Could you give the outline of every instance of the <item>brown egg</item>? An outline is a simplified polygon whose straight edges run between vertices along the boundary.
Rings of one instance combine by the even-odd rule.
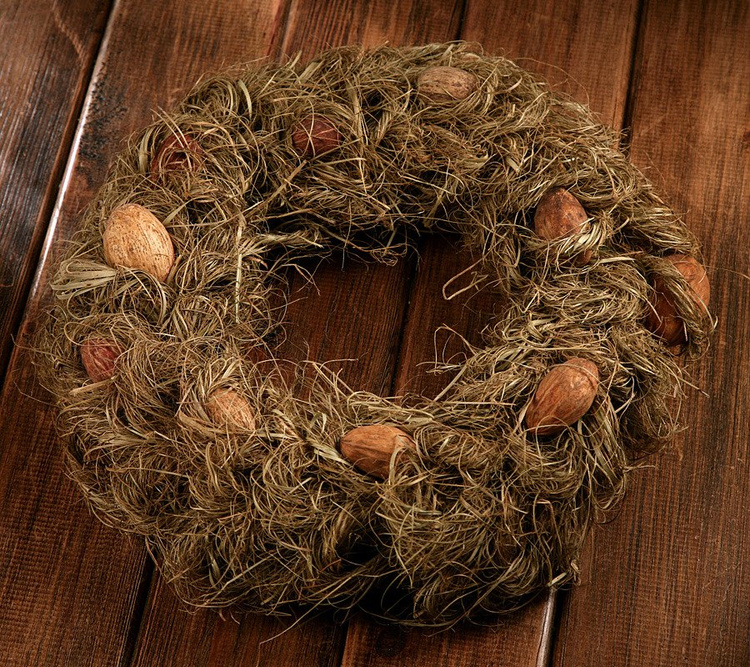
[[[99,338],[89,338],[81,345],[80,352],[82,362],[85,369],[92,381],[99,382],[112,378],[115,373],[117,360],[124,352],[123,348],[115,341],[111,339]]]
[[[525,422],[528,429],[541,436],[552,435],[559,433],[582,417],[591,407],[597,391],[599,380],[599,371],[594,363],[586,359],[576,357],[551,368],[541,380],[525,415]]]
[[[342,141],[342,136],[333,122],[324,116],[312,114],[303,118],[294,125],[291,131],[292,144],[296,152],[303,157],[310,158],[327,153],[339,147]]]
[[[202,168],[204,161],[204,153],[203,149],[196,139],[190,134],[179,135],[173,134],[162,141],[151,162],[149,169],[149,174],[153,180],[163,183],[170,174],[189,171],[196,172]]]
[[[151,211],[137,204],[126,204],[115,209],[107,220],[103,236],[104,255],[108,264],[113,267],[119,266],[144,271],[162,282],[166,280],[175,259],[174,249],[171,238],[165,227]]]
[[[256,421],[250,403],[240,394],[232,388],[219,388],[212,392],[205,404],[205,408],[212,422],[218,426],[227,426],[250,430],[256,430]]]
[[[544,195],[538,205],[534,215],[533,225],[535,233],[541,238],[550,241],[580,233],[584,230],[588,216],[578,199],[564,188],[553,188]],[[576,256],[575,263],[580,266],[588,263],[591,259],[592,251],[588,248]]]
[[[476,76],[472,73],[459,68],[448,66],[433,66],[425,69],[419,76],[417,86],[419,95],[427,101],[439,104],[447,103],[465,99],[477,89],[478,85]]]
[[[385,479],[389,476],[390,464],[393,453],[399,449],[415,447],[415,443],[407,433],[395,426],[377,424],[357,427],[345,434],[340,440],[339,447],[342,455],[359,469],[364,472],[380,479]]]
[[[683,321],[678,312],[674,298],[662,277],[657,275],[653,279],[653,290],[650,300],[650,307],[647,312],[646,319],[646,327],[664,340],[667,345],[678,345],[686,343],[686,334]],[[663,258],[672,264],[683,276],[687,282],[690,289],[690,295],[695,304],[702,304],[706,310],[710,297],[710,286],[705,269],[699,262],[692,257],[684,254],[674,253]]]

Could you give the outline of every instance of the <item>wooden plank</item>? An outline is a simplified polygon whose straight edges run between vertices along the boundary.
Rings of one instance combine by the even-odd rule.
[[[335,260],[324,264],[315,272],[315,286],[292,280],[292,299],[287,316],[287,339],[278,354],[287,359],[359,359],[355,362],[338,364],[344,379],[355,387],[386,394],[390,388],[407,297],[410,266],[404,261],[393,267],[347,261],[344,271]],[[144,666],[169,661],[175,664],[244,665],[338,665],[346,630],[327,616],[296,625],[290,620],[276,620],[258,615],[237,615],[238,621],[218,619],[214,611],[200,611],[189,617],[179,612],[180,605],[160,577],[147,607],[134,664]],[[355,42],[367,45],[379,44],[387,37],[393,45],[424,41],[444,41],[457,36],[459,16],[458,4],[446,1],[433,4],[428,16],[417,2],[392,3],[386,0],[352,4],[346,1],[298,0],[292,3],[282,51],[290,55],[300,51],[305,59],[330,46]]]
[[[86,511],[78,491],[65,476],[61,444],[52,432],[52,411],[47,404],[48,398],[37,386],[23,344],[15,348],[0,402],[0,429],[3,439],[0,466],[0,513],[5,519],[0,540],[0,628],[0,655],[6,665],[115,665],[130,660],[132,621],[138,618],[143,603],[146,554],[142,544],[103,526]],[[124,136],[151,120],[151,108],[173,104],[177,91],[192,83],[204,70],[221,66],[224,61],[263,55],[274,38],[285,5],[278,2],[223,3],[198,0],[177,5],[143,2],[122,3],[114,9],[84,106],[85,115],[73,145],[77,151],[68,165],[63,194],[55,210],[44,259],[49,260],[58,242],[72,234],[77,214],[103,180],[108,162],[122,149]],[[33,331],[34,315],[47,299],[50,261],[44,262],[22,326],[22,343]]]
[[[3,223],[0,228],[0,378],[4,374],[11,347],[11,336],[15,333],[38,259],[38,255],[97,50],[102,37],[110,3],[106,0],[80,0],[46,6],[16,0],[4,3],[0,11],[0,178],[0,208],[3,212]]]
[[[310,57],[320,50],[337,45],[360,44],[367,46],[379,45],[387,42],[393,46],[406,46],[446,41],[457,38],[463,3],[449,0],[410,0],[405,3],[377,0],[373,2],[347,2],[343,0],[328,2],[321,0],[300,0],[292,4],[289,19],[289,28],[284,47],[286,53],[302,52],[304,57]]]
[[[133,661],[134,665],[191,665],[233,667],[247,666],[324,665],[332,667],[338,664],[346,628],[325,617],[311,620],[295,625],[290,620],[274,618],[256,614],[226,613],[220,614],[214,610],[200,610],[189,614],[162,578],[158,576],[144,614],[142,629]]]
[[[750,464],[747,422],[750,390],[745,373],[750,365],[750,295],[748,235],[750,228],[750,202],[748,198],[750,142],[747,122],[750,117],[748,38],[750,34],[750,6],[745,2],[684,3],[648,1],[645,5],[633,85],[632,158],[636,164],[648,168],[676,209],[687,212],[685,220],[702,241],[712,287],[713,309],[720,321],[713,348],[694,370],[694,382],[707,393],[691,392],[681,414],[686,429],[669,452],[653,462],[657,467],[635,475],[629,495],[615,521],[597,530],[584,567],[584,585],[573,591],[563,614],[554,663],[559,666],[602,665],[746,665],[750,659],[750,512]]]
[[[575,3],[565,2],[498,3],[482,0],[468,0],[461,38],[482,43],[487,53],[506,55],[524,66],[549,78],[557,87],[592,105],[605,121],[619,128],[624,112],[637,10],[637,1],[604,6],[596,2]],[[405,664],[456,665],[546,665],[554,610],[553,600],[542,597],[522,611],[502,619],[488,628],[462,628],[438,635],[428,630],[401,632],[385,630],[371,622],[360,621],[352,625],[342,663],[347,667],[384,666]],[[424,367],[436,358],[433,332],[445,323],[473,344],[480,344],[480,332],[495,308],[501,308],[487,291],[475,293],[469,301],[461,297],[445,302],[440,291],[444,283],[472,263],[471,255],[457,250],[443,239],[428,238],[422,248],[420,265],[413,288],[397,376],[397,387],[435,396],[450,378],[440,375],[424,375]],[[456,338],[445,351],[446,358],[461,350]],[[444,335],[437,340],[438,351],[443,354]]]
[[[461,38],[480,42],[488,52],[509,57],[520,65],[545,77],[558,89],[566,91],[591,107],[606,123],[620,128],[625,109],[639,2],[633,0],[623,3],[603,3],[592,0],[573,2],[562,0],[504,3],[495,3],[490,0],[469,0]]]

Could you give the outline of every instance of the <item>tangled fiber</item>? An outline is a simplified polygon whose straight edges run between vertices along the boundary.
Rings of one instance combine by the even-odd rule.
[[[619,134],[601,125],[592,113],[505,58],[485,56],[473,44],[455,42],[412,48],[333,48],[310,62],[243,66],[202,81],[177,108],[132,138],[89,207],[52,283],[56,300],[35,343],[41,380],[58,400],[61,430],[69,443],[69,468],[94,513],[106,523],[142,536],[164,575],[184,601],[211,608],[233,604],[280,615],[297,607],[362,608],[377,616],[408,624],[437,626],[517,608],[539,590],[575,581],[586,530],[622,498],[627,473],[642,455],[659,449],[674,433],[683,377],[677,351],[696,358],[706,347],[713,318],[690,294],[686,280],[665,257],[673,253],[697,255],[697,241],[618,148]],[[508,306],[484,331],[484,347],[472,347],[437,400],[413,395],[387,398],[351,389],[324,365],[304,361],[286,374],[269,341],[284,318],[285,277],[309,259],[342,250],[382,262],[396,262],[425,230],[456,232],[478,259],[471,269],[471,283],[492,289]],[[591,410],[553,437],[538,437],[524,425],[524,414],[545,371],[572,356],[595,362],[601,377]],[[105,261],[102,234],[113,209],[134,202],[154,213],[170,234],[177,256],[166,280]],[[341,453],[338,440],[354,426],[392,423],[407,432],[416,444],[392,459],[388,478],[379,480],[358,470]],[[543,195],[555,186],[565,188],[580,201],[589,217],[581,234],[546,241],[534,234],[530,218]],[[681,350],[671,349],[643,323],[656,278],[669,287],[686,334]],[[430,66],[452,66],[473,74],[477,85],[465,98],[436,103],[418,93],[419,74]],[[312,114],[328,119],[340,134],[340,145],[322,155],[299,154],[290,128]],[[81,361],[81,344],[90,338],[115,341],[122,348],[113,377],[92,383]],[[215,423],[205,406],[215,388],[231,388],[251,405],[255,423]],[[178,168],[153,171],[160,145],[176,136],[185,147]],[[571,259],[587,250],[593,258],[583,265]]]

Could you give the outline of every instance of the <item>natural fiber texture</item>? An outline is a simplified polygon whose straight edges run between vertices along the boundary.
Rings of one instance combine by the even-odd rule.
[[[587,108],[550,90],[545,83],[506,59],[476,54],[476,48],[462,42],[411,48],[338,48],[307,64],[251,65],[202,81],[176,110],[133,137],[90,207],[51,285],[57,299],[38,340],[41,379],[58,400],[71,471],[95,514],[108,524],[143,536],[164,575],[186,602],[213,607],[239,603],[246,608],[286,614],[297,605],[350,609],[358,605],[382,617],[413,624],[444,625],[517,607],[538,590],[574,581],[586,529],[622,498],[627,471],[643,453],[658,450],[673,433],[683,379],[679,359],[642,324],[654,276],[660,275],[675,295],[688,338],[683,352],[697,357],[706,347],[712,318],[690,298],[685,280],[663,256],[675,252],[696,255],[695,239],[618,148],[618,134],[602,126]],[[465,363],[444,367],[456,375],[437,401],[415,396],[386,398],[351,390],[323,366],[307,362],[290,382],[274,360],[258,354],[284,317],[284,276],[304,258],[342,249],[392,263],[427,229],[457,231],[479,260],[470,272],[472,285],[492,288],[508,307],[485,331],[485,347],[469,350]],[[595,362],[602,377],[593,406],[583,418],[554,438],[537,438],[526,430],[522,418],[537,385],[548,367],[575,355]],[[178,259],[165,283],[139,271],[107,266],[102,249],[103,225],[115,207],[130,202],[143,205],[163,221],[175,245]],[[383,482],[361,473],[339,454],[337,442],[352,427],[375,423],[397,424],[414,438],[416,449],[406,450]],[[548,242],[532,233],[530,218],[543,193],[560,185],[580,199],[590,218],[585,235]],[[416,93],[417,77],[430,65],[452,65],[476,75],[478,90],[453,104],[430,104]],[[299,157],[290,140],[290,126],[312,112],[332,120],[344,138],[338,150],[312,158]],[[177,170],[159,182],[148,171],[160,143],[172,134],[197,138],[203,151],[199,168]],[[204,407],[212,389],[229,386],[251,401],[257,430],[214,425]],[[81,363],[80,344],[92,336],[116,340],[125,349],[112,380],[91,384]],[[584,249],[594,250],[594,260],[582,267],[570,259]]]

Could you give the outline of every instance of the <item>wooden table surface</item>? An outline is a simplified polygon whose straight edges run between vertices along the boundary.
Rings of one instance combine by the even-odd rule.
[[[750,249],[750,2],[663,0],[225,0],[114,0],[0,0],[0,372],[4,376],[0,406],[0,665],[221,665],[431,666],[542,665],[566,666],[750,665],[750,467],[748,447]],[[105,527],[89,514],[78,490],[66,476],[62,444],[55,435],[49,398],[36,384],[25,347],[39,311],[48,301],[49,268],[128,134],[149,122],[154,109],[171,107],[201,74],[238,61],[302,52],[305,58],[328,46],[350,43],[403,45],[457,39],[480,41],[489,53],[507,55],[590,105],[605,122],[627,130],[623,144],[702,240],[719,327],[709,354],[694,367],[696,390],[689,393],[682,416],[686,429],[668,451],[632,477],[627,498],[613,521],[592,530],[583,561],[581,586],[538,601],[489,627],[461,626],[449,632],[404,631],[355,616],[345,625],[325,616],[301,624],[261,616],[186,610],[154,568],[141,541]],[[325,265],[316,276],[318,291],[304,288],[290,309],[286,354],[321,359],[362,358],[343,366],[345,379],[355,386],[386,394],[407,387],[435,394],[446,379],[425,373],[419,363],[434,358],[433,330],[445,323],[474,342],[492,304],[444,302],[440,286],[467,261],[446,239],[425,239],[417,255],[393,267]],[[361,315],[353,326],[342,326],[351,309]]]

